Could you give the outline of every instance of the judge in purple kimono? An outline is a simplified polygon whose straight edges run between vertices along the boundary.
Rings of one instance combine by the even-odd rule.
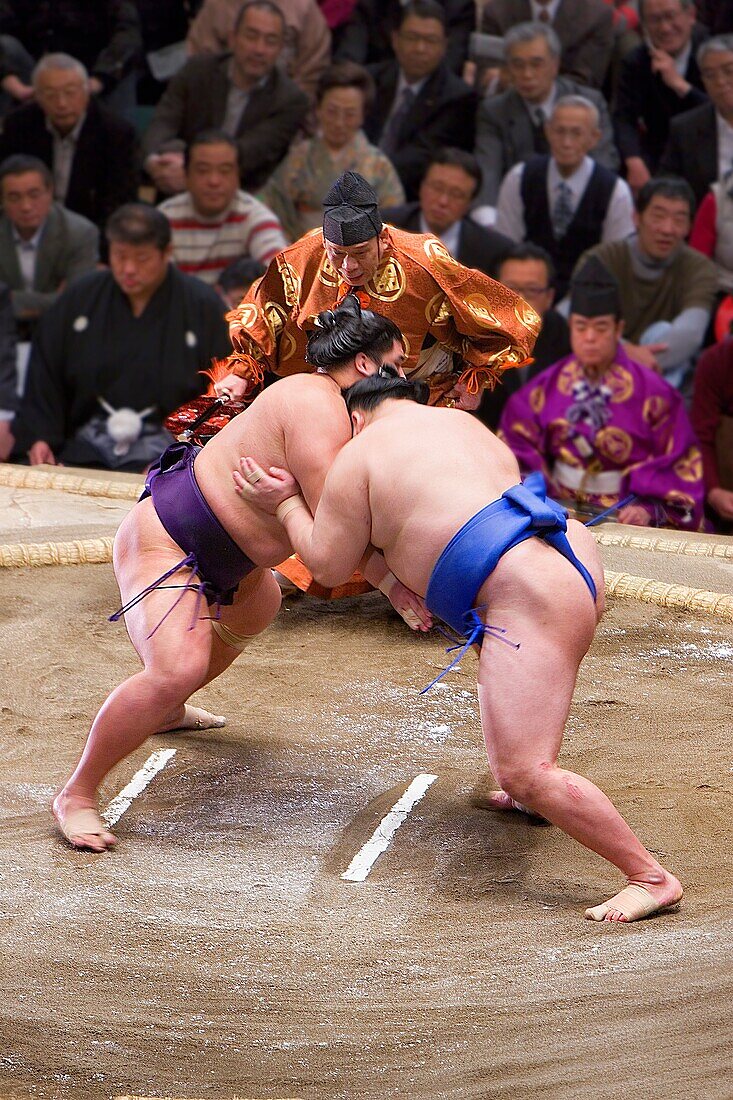
[[[624,524],[703,530],[703,489],[701,453],[679,393],[651,369],[630,359],[621,340],[620,298],[617,281],[595,257],[588,262],[571,286],[570,319],[571,353],[535,377],[508,399],[497,433],[512,448],[524,475],[539,469],[546,477],[550,494],[564,501],[575,501],[579,507],[608,509],[631,495],[634,499],[619,509],[617,519]]]

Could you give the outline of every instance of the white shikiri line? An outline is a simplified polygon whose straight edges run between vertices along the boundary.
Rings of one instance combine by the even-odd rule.
[[[142,793],[156,775],[176,753],[176,749],[166,749],[152,753],[145,763],[122,790],[108,805],[101,816],[106,825],[110,827],[114,825],[130,806],[135,797]]]
[[[437,779],[436,775],[422,773],[415,778],[398,801],[382,820],[370,839],[355,856],[347,869],[341,876],[343,880],[360,882],[365,880],[378,857],[387,849],[395,833],[414,807],[422,798],[432,783]]]

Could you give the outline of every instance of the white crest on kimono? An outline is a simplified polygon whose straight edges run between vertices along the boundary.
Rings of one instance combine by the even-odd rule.
[[[155,406],[148,407],[138,412],[126,406],[115,410],[105,399],[98,397],[99,403],[108,415],[106,426],[107,433],[115,443],[113,450],[114,455],[122,456],[128,453],[132,444],[141,436],[144,418],[155,410]]]
[[[73,322],[73,331],[80,333],[86,330],[89,325],[89,320],[87,316],[83,315],[79,315]]]

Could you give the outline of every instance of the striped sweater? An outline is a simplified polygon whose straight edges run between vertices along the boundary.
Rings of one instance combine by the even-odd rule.
[[[223,269],[230,263],[244,256],[250,256],[266,265],[287,243],[278,218],[265,205],[244,191],[238,190],[227,210],[213,218],[206,218],[196,212],[190,192],[184,192],[162,202],[159,207],[171,224],[174,260],[181,271],[199,278],[210,285],[215,285]]]

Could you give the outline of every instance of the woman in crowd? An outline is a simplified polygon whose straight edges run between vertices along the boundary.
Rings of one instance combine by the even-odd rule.
[[[262,201],[276,213],[287,235],[294,241],[308,231],[321,225],[323,216],[322,203],[334,180],[347,170],[356,171],[370,182],[376,191],[382,208],[404,203],[404,191],[393,165],[379,149],[369,143],[361,129],[365,113],[374,95],[373,80],[365,69],[353,62],[341,62],[328,69],[319,82],[316,110],[318,129],[316,136],[293,146],[260,194]]]

